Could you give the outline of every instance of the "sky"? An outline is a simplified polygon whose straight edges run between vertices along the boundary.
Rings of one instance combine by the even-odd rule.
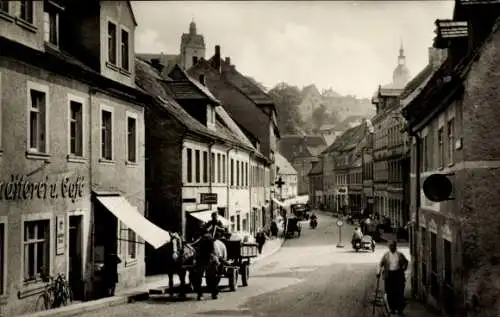
[[[278,1],[274,2],[244,1],[237,2],[223,1],[133,1],[132,5],[138,24],[135,35],[135,49],[137,53],[154,53],[179,54],[181,34],[188,32],[190,22],[194,19],[198,32],[204,35],[206,47],[206,58],[213,56],[215,45],[221,45],[221,56],[230,57],[237,70],[271,88],[278,83],[283,82],[300,87],[314,83],[320,90],[332,87],[338,93],[345,95],[349,94],[368,98],[372,96],[379,84],[389,84],[392,80],[392,73],[397,64],[398,49],[403,42],[407,63],[411,76],[415,76],[428,63],[428,50],[435,35],[435,20],[451,18],[455,1],[441,1]]]

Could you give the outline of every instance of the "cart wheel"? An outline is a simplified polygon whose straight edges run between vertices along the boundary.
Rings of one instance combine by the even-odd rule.
[[[250,272],[248,264],[243,264],[241,267],[241,272],[242,286],[244,287],[248,286],[248,281]]]
[[[229,271],[229,285],[230,291],[235,292],[238,286],[238,269],[234,268],[231,268]]]

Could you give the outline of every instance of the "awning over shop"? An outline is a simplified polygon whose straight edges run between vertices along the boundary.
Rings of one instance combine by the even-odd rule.
[[[160,228],[151,222],[138,212],[136,207],[132,206],[123,196],[97,196],[97,199],[119,220],[132,230],[139,236],[154,247],[156,250],[170,241],[170,234],[166,231]]]
[[[285,204],[275,198],[272,198],[272,201],[276,204],[281,207],[285,207]]]
[[[216,211],[207,210],[205,211],[193,212],[189,212],[189,216],[190,215],[199,220],[205,223],[208,223],[211,219],[211,214]],[[218,220],[221,221],[224,226],[228,226],[231,224],[229,220],[224,217],[223,217],[220,215],[218,215]]]

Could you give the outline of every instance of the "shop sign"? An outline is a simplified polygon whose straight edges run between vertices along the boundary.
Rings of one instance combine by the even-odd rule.
[[[6,181],[0,180],[0,200],[30,200],[39,199],[43,200],[48,199],[67,198],[74,202],[79,198],[82,198],[84,194],[85,184],[85,176],[78,176],[75,178],[69,177],[65,177],[58,181],[49,181],[49,176],[39,181],[33,181],[23,175],[11,175],[10,181]]]
[[[57,223],[56,232],[56,255],[63,255],[65,250],[65,216],[57,216],[56,219],[56,225]]]

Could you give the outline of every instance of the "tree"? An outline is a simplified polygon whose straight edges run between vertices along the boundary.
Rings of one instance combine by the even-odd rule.
[[[298,110],[298,106],[302,100],[300,91],[298,87],[289,85],[285,83],[279,83],[268,92],[275,104],[278,117],[278,125],[282,134],[295,134],[301,132],[303,127],[303,123]]]
[[[328,116],[326,108],[324,104],[321,104],[319,108],[314,109],[313,113],[312,114],[312,120],[313,128],[314,130],[318,130],[325,122],[329,122],[328,121],[327,115]]]

